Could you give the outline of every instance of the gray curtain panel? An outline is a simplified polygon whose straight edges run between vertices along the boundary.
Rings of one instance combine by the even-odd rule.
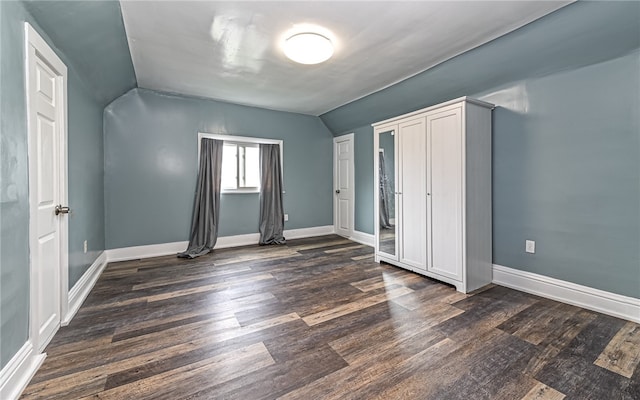
[[[388,229],[392,227],[389,220],[389,203],[388,178],[386,174],[386,170],[384,153],[379,153],[379,218],[380,226],[384,229]]]
[[[221,172],[223,149],[223,141],[204,138],[201,142],[199,169],[193,209],[192,219],[188,249],[184,252],[177,255],[182,258],[195,258],[213,251],[218,235],[221,183]]]
[[[285,239],[283,235],[284,225],[283,197],[282,194],[283,190],[281,164],[280,159],[280,146],[277,144],[260,144],[260,174],[261,178],[260,199],[260,215],[259,226],[260,238],[259,245],[281,244],[285,244]]]

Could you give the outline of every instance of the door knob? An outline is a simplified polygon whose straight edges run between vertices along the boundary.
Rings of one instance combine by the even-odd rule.
[[[63,214],[67,214],[71,212],[70,208],[67,206],[56,205],[55,210],[55,215]]]
[[[340,190],[338,189],[334,191],[336,192],[335,193],[339,194],[340,192]]]

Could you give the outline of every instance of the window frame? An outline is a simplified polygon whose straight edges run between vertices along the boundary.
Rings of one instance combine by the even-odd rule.
[[[283,188],[284,186],[284,170],[283,166],[284,162],[283,151],[283,140],[279,139],[271,139],[240,136],[229,134],[219,134],[198,132],[197,149],[197,165],[199,165],[202,138],[221,140],[226,143],[239,145],[241,146],[249,144],[259,145],[260,144],[279,144],[280,156],[281,169],[283,177]],[[254,188],[221,189],[221,194],[255,194],[260,192],[260,186]]]

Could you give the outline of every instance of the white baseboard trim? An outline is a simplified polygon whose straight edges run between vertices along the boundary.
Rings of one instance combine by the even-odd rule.
[[[68,302],[67,313],[61,322],[61,326],[67,326],[75,315],[94,286],[107,264],[107,255],[105,250],[99,256],[92,264],[89,268],[75,284],[68,294]]]
[[[250,245],[254,245],[258,243],[260,237],[259,233],[253,233],[251,234],[247,234],[223,237],[219,237],[214,248],[214,249],[218,249],[243,246]],[[287,240],[310,237],[328,235],[334,233],[334,227],[332,226],[324,226],[287,230],[283,231],[283,235]]]
[[[326,226],[320,226],[307,228],[293,229],[284,231],[284,235],[286,239],[295,239],[311,237],[328,235],[336,233],[333,225],[328,225]]]
[[[43,362],[47,354],[36,354],[31,341],[27,341],[0,372],[0,399],[9,400],[18,399],[20,395],[27,386]]]
[[[494,264],[493,269],[493,283],[536,295],[566,303],[635,322],[640,324],[640,299],[633,298],[581,285],[570,282]]]
[[[170,255],[174,255],[185,250],[188,245],[187,241],[169,243],[130,247],[106,250],[107,258],[108,262],[115,262]],[[259,233],[219,237],[214,248],[217,249],[257,244],[259,241]],[[285,230],[284,235],[286,239],[293,239],[327,235],[335,233],[333,225],[315,227]]]
[[[163,256],[167,255],[176,254],[185,250],[188,245],[188,241],[180,241],[182,242],[177,242],[129,247],[123,248],[110,249],[106,250],[108,263],[115,262],[132,260]]]
[[[220,237],[217,240],[214,249],[220,249],[234,247],[244,246],[257,244],[259,241],[259,233],[254,233],[250,234],[246,234],[230,236]],[[180,250],[184,252],[184,249]]]
[[[375,236],[371,234],[365,233],[360,231],[356,231],[354,230],[352,234],[349,238],[351,240],[371,247],[375,247]]]

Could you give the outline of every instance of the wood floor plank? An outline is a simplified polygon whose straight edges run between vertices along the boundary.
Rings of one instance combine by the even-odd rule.
[[[108,377],[104,376],[92,377],[84,377],[82,381],[66,380],[58,382],[47,381],[43,383],[38,383],[29,385],[22,394],[20,399],[27,400],[46,400],[69,399],[75,399],[101,392]]]
[[[269,339],[265,339],[265,343],[277,361],[282,362],[298,357],[302,354],[312,351],[317,348],[322,348],[326,345],[342,337],[351,335],[355,332],[361,332],[376,324],[389,320],[391,315],[405,314],[407,311],[398,306],[382,303],[363,309],[355,313],[349,314],[311,327],[301,321],[298,326],[289,325],[292,329],[290,337],[282,335]],[[296,337],[295,341],[291,341],[291,337]]]
[[[175,327],[162,332],[157,332],[116,342],[108,346],[103,346],[88,348],[59,356],[42,366],[39,374],[44,376],[50,382],[66,377],[70,379],[84,379],[86,374],[93,375],[98,374],[102,377],[137,365],[163,359],[175,352],[181,352],[190,351],[219,341],[217,336],[212,336],[215,332],[231,330],[238,332],[233,327],[238,325],[234,317],[197,322],[188,326]]]
[[[594,364],[626,377],[631,378],[640,361],[640,325],[632,322],[629,322],[622,327],[595,361]]]
[[[538,383],[520,400],[563,400],[566,396],[560,392],[542,383]]]
[[[165,317],[154,318],[150,320],[144,320],[137,323],[130,324],[120,327],[115,330],[113,340],[117,341],[158,331],[163,331],[174,326],[183,325],[217,317],[225,319],[230,318],[235,318],[228,326],[240,326],[235,317],[235,313],[250,309],[257,307],[274,298],[271,293],[258,293],[230,300],[224,300],[219,302],[213,310],[209,308],[203,307],[190,312],[181,312],[173,313],[169,316]]]
[[[240,324],[232,313],[221,313],[217,312],[212,314],[201,314],[197,313],[181,314],[167,318],[157,319],[154,321],[145,321],[142,323],[134,324],[122,330],[117,330],[112,339],[112,343],[130,339],[145,337],[147,341],[152,334],[160,332],[160,335],[164,336],[172,329],[196,328],[202,325],[212,325],[214,322],[219,329],[235,328],[239,328]]]
[[[74,319],[70,325],[61,328],[56,334],[47,347],[47,351],[48,357],[56,355],[60,355],[83,349],[87,347],[91,347],[89,343],[102,343],[105,341],[110,341],[115,331],[113,327],[91,329],[94,327],[88,327],[81,330],[77,328],[80,326]]]
[[[392,398],[449,399],[489,399],[489,395],[482,387],[485,382],[509,369],[509,364],[504,364],[503,360],[521,356],[527,347],[511,347],[510,344],[519,343],[526,343],[493,329],[477,336],[475,340],[461,343],[447,339],[451,341],[446,355],[442,355],[436,363],[425,357],[422,364],[417,364],[413,369],[398,373],[398,379],[392,380],[391,384],[384,385],[375,397],[379,399]],[[499,356],[487,361],[486,354]],[[429,384],[425,385],[426,380]]]
[[[354,243],[346,239],[335,239],[330,241],[311,243],[312,244],[294,245],[290,247],[295,251],[314,250],[323,248],[332,247],[338,245],[350,244]]]
[[[222,266],[241,263],[249,261],[260,260],[265,260],[280,259],[300,256],[300,254],[293,250],[288,248],[284,248],[276,252],[272,252],[265,254],[256,254],[252,252],[248,252],[226,260],[216,261],[215,266]]]
[[[375,254],[371,253],[369,254],[365,254],[357,256],[351,257],[351,260],[356,261],[360,261],[369,259],[373,259],[374,255]]]
[[[226,331],[214,334],[215,340],[222,341],[256,332],[280,325],[288,323],[293,321],[300,320],[300,316],[296,313],[291,313],[276,317],[250,325],[240,327],[236,329]]]
[[[55,356],[57,357],[73,353],[84,350],[88,347],[91,348],[106,347],[112,342],[113,338],[113,333],[108,335],[104,336],[93,339],[87,339],[80,341],[76,341],[68,343],[55,346],[51,346],[47,351],[47,356],[50,357]]]
[[[166,337],[161,341],[162,337],[169,334],[160,335],[155,333],[117,342],[114,346],[130,349],[130,353],[116,352],[126,357],[110,359],[105,356],[105,352],[98,349],[87,349],[86,352],[98,356],[102,355],[102,359],[90,361],[86,365],[75,364],[76,371],[68,375],[56,377],[51,377],[43,387],[35,387],[39,392],[45,395],[54,395],[58,393],[56,388],[65,388],[69,381],[81,381],[87,377],[98,378],[105,378],[109,375],[143,364],[161,361],[176,353],[192,351],[202,347],[253,333],[300,319],[296,314],[291,314],[282,316],[254,325],[238,328],[217,325],[212,327],[207,326],[197,335],[193,334],[196,329],[192,327],[187,329],[180,327],[171,329],[182,342],[176,345],[163,347],[162,343],[176,343],[176,340],[168,341]],[[61,360],[65,363],[72,362],[72,360]],[[75,358],[82,356],[76,353]],[[157,349],[150,352],[151,349]]]
[[[379,322],[367,324],[364,328],[347,335],[342,335],[335,340],[329,341],[329,345],[350,364],[355,364],[362,354],[367,354],[385,346],[392,347],[414,336],[424,336],[425,341],[431,337],[437,337],[441,340],[444,336],[435,331],[425,333],[430,328],[447,318],[445,317],[438,317],[430,312],[423,310],[410,311],[398,307],[390,311],[394,316],[393,320],[386,318]],[[428,318],[423,318],[426,314]]]
[[[249,277],[245,277],[241,279],[237,279],[232,281],[210,284],[187,289],[179,290],[171,292],[148,296],[140,299],[150,302],[154,302],[176,297],[187,296],[203,292],[207,292],[225,289],[233,285],[238,285],[246,283],[258,282],[259,281],[273,279],[272,274],[259,274]]]
[[[535,319],[534,323],[520,328],[514,333],[514,335],[535,345],[539,344],[549,335],[553,333],[549,328],[558,318],[563,318],[558,309],[554,308],[541,314]]]
[[[430,358],[431,355],[449,353],[454,344],[447,339],[443,340],[406,359],[401,359],[397,357],[393,357],[383,362],[379,362],[374,365],[360,365],[344,368],[319,379],[310,384],[296,390],[292,391],[281,397],[282,400],[293,399],[343,399],[370,398],[368,391],[371,382],[394,375],[403,370],[410,370],[422,360]],[[385,397],[388,398],[403,398],[401,397]]]
[[[595,318],[564,348],[562,352],[568,355],[574,356],[578,356],[593,363],[598,358],[605,348],[626,323],[625,321],[612,317],[601,314],[597,314]]]
[[[121,308],[125,306],[134,305],[143,305],[147,303],[147,298],[141,298],[135,297],[137,298],[132,298],[124,300],[104,303],[93,305],[89,305],[81,311],[85,313],[97,311],[102,311],[108,309]]]
[[[351,285],[364,292],[366,292],[395,285],[407,286],[411,283],[424,280],[424,278],[416,274],[401,274],[383,273],[381,275],[351,283]]]
[[[202,389],[196,393],[185,398],[191,400],[206,400],[219,398],[231,400],[264,399],[275,399],[291,391],[304,386],[320,378],[345,367],[347,363],[326,345],[317,347],[310,351],[300,353],[297,357],[284,360],[260,370],[253,374],[240,377],[224,384]]]
[[[128,398],[141,400],[146,399],[173,399],[194,393],[208,386],[212,386],[261,369],[275,363],[263,343],[257,343],[232,352],[219,355],[147,378],[124,385],[90,396],[84,397],[84,400],[92,399],[117,400]]]
[[[401,349],[408,340],[418,340],[426,344],[434,340],[439,341],[445,338],[438,330],[428,329],[464,311],[445,304],[437,304],[427,310],[408,311],[391,321],[387,320],[371,326],[351,335],[342,337],[329,343],[331,347],[351,365],[356,365],[368,362],[377,362],[377,357],[394,348]]]
[[[367,336],[367,340],[357,341],[354,343],[349,340],[345,341],[339,340],[330,343],[330,346],[351,366],[371,365],[379,363],[391,357],[400,353],[407,354],[415,354],[416,349],[423,349],[443,340],[445,336],[434,330],[430,330],[426,327],[419,327],[415,332],[400,334],[389,329],[382,331],[378,329],[362,333]]]
[[[633,392],[629,391],[629,380],[621,375],[595,365],[590,361],[574,353],[566,352],[561,352],[546,365],[534,378],[571,398],[590,400],[610,399],[623,400],[637,400],[640,396],[638,391]]]
[[[235,269],[219,270],[212,266],[212,271],[206,271],[196,274],[181,275],[180,277],[170,276],[163,276],[159,279],[151,279],[139,284],[133,286],[132,290],[138,290],[170,285],[178,283],[190,282],[212,277],[225,275],[236,274],[252,270],[249,266],[236,267]]]
[[[510,382],[519,378],[519,373],[524,367],[528,359],[538,351],[534,346],[516,337],[500,333],[496,337],[487,336],[490,340],[477,344],[469,341],[460,352],[452,354],[446,365],[453,362],[452,366],[463,365],[465,372],[461,375],[447,387],[443,387],[441,391],[436,391],[434,396],[445,398],[466,398],[473,397],[473,391],[480,387],[490,398],[494,396],[504,388],[508,387]],[[482,352],[474,352],[470,353],[464,349],[469,346],[472,350],[477,345],[482,347]],[[469,392],[465,393],[461,389],[464,383],[472,382],[475,384],[468,387]],[[456,374],[449,372],[450,377]]]
[[[586,310],[578,310],[578,312],[569,316],[566,320],[562,321],[558,326],[552,327],[554,334],[549,334],[545,340],[538,345],[540,352],[529,360],[528,364],[524,371],[527,374],[534,376],[572,342],[574,338],[594,320],[598,316],[594,313]]]
[[[353,245],[351,246],[341,247],[339,248],[327,250],[323,251],[327,254],[332,254],[344,252],[363,248],[367,246],[363,245]]]
[[[450,338],[460,343],[478,340],[477,337],[487,332],[491,331],[504,322],[533,304],[539,299],[513,292],[504,292],[500,290],[504,295],[500,296],[499,300],[485,301],[488,298],[482,298],[477,301],[470,302],[475,296],[457,302],[452,305],[458,308],[462,308],[465,312],[447,320],[435,327]],[[490,292],[495,289],[487,291],[476,296],[482,296],[486,293]],[[495,293],[489,293],[489,300],[493,297]]]
[[[509,400],[520,399],[526,395],[531,389],[539,383],[530,376],[521,372],[521,368],[509,368],[496,376],[481,386],[476,386],[482,389],[483,393],[486,393],[490,400]]]
[[[126,277],[135,275],[138,273],[138,269],[136,268],[117,269],[111,268],[106,268],[100,277],[106,280],[109,279]]]
[[[322,323],[335,318],[355,312],[360,310],[395,298],[413,292],[413,290],[405,287],[402,287],[393,289],[385,293],[376,295],[369,297],[324,311],[309,315],[303,318],[304,322],[311,326]]]
[[[373,249],[334,235],[287,241],[284,245],[219,249],[195,260],[167,256],[109,264],[69,326],[60,329],[45,351],[49,355],[21,397],[27,399],[76,399],[80,398],[151,399],[385,399],[505,400],[558,398],[640,400],[639,335],[636,324],[492,284],[470,294],[459,293],[452,286],[373,260]]]

